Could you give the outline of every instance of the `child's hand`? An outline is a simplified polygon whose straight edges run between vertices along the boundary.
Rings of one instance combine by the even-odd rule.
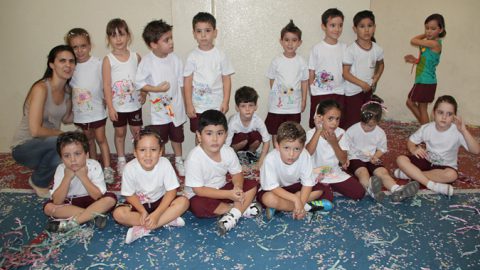
[[[379,165],[381,162],[382,161],[378,158],[374,156],[372,156],[370,160],[371,163],[375,165]]]
[[[362,88],[363,92],[367,92],[371,91],[372,88],[370,87],[372,86],[367,83],[362,81],[359,86]]]
[[[320,115],[316,114],[314,116],[314,123],[316,130],[322,130],[322,123]]]
[[[229,108],[229,104],[225,102],[224,104],[223,102],[220,108],[220,111],[224,114],[226,114],[228,112]]]
[[[292,215],[293,219],[302,219],[304,218],[306,213],[303,206],[301,201],[300,198],[297,198],[294,203],[295,207],[293,212]]]
[[[464,132],[466,130],[466,126],[465,123],[460,116],[456,116],[455,114],[454,118],[454,122],[457,128],[460,132]]]
[[[158,227],[158,221],[160,217],[159,215],[154,212],[150,213],[145,219],[145,226],[147,229],[152,230]]]
[[[421,146],[417,146],[413,152],[412,154],[418,158],[423,159],[428,159],[428,154],[426,150],[422,147]]]
[[[139,98],[139,102],[143,105],[146,101],[146,99],[147,93],[143,91],[140,91]]]
[[[405,56],[404,57],[405,62],[413,64],[416,64],[418,60],[417,58],[410,54]]]
[[[231,191],[231,197],[230,197],[232,201],[237,202],[241,202],[239,203],[243,204],[245,195],[243,191],[239,188],[238,187],[234,187]]]
[[[144,211],[145,212],[141,212],[140,215],[140,224],[141,226],[145,226],[146,222],[146,220],[148,217],[148,212]]]
[[[64,178],[69,180],[73,179],[74,175],[75,177],[75,172],[70,169],[69,169],[66,167],[65,166],[64,173]]]
[[[111,121],[118,121],[118,115],[115,109],[113,107],[108,109],[109,117]]]
[[[76,176],[80,179],[87,179],[88,177],[88,170],[86,165],[82,167],[81,168],[74,172]]]
[[[344,170],[348,170],[349,165],[349,161],[347,158],[346,162],[342,165],[342,167]]]
[[[161,92],[167,92],[170,88],[170,83],[166,81],[163,82],[158,85],[157,86],[158,91]]]
[[[187,105],[186,108],[186,112],[188,117],[191,118],[196,118],[196,113],[195,108],[191,105]]]
[[[323,130],[322,132],[322,136],[329,144],[333,146],[338,144],[339,140],[342,138],[343,134],[341,135],[337,138],[334,132],[326,131],[328,130]]]

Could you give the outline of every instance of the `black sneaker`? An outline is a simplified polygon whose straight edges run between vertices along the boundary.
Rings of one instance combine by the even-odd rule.
[[[259,159],[256,153],[250,151],[246,151],[246,155],[247,159],[251,165],[252,164],[258,162]]]

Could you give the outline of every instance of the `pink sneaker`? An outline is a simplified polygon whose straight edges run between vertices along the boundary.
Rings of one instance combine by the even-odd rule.
[[[135,241],[140,238],[145,237],[143,236],[149,235],[150,231],[143,226],[134,226],[130,228],[129,228],[126,235],[125,242],[127,244],[129,244]]]
[[[177,217],[176,219],[172,221],[165,225],[167,227],[181,227],[185,226],[185,222],[183,218],[181,217]]]

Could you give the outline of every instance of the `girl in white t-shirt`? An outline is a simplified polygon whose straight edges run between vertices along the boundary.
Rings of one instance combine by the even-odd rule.
[[[110,160],[110,151],[105,132],[105,126],[107,117],[105,108],[104,99],[102,75],[102,63],[100,59],[90,55],[91,47],[91,41],[89,33],[84,28],[73,28],[65,35],[65,42],[73,48],[77,61],[77,65],[71,80],[70,84],[72,91],[74,121],[75,125],[81,128],[89,141],[89,157],[97,161],[96,141],[99,145],[102,159],[105,182],[109,184],[114,183],[114,171],[111,167]]]
[[[458,178],[457,166],[458,151],[461,145],[472,154],[480,154],[480,145],[467,129],[464,121],[457,115],[457,101],[451,96],[445,95],[438,98],[435,103],[433,109],[433,114],[434,122],[423,125],[414,134],[410,136],[407,146],[411,156],[400,155],[397,159],[397,164],[400,168],[394,171],[394,175],[398,178],[408,179],[410,178],[417,181],[425,186],[432,191],[450,196],[453,195],[453,188],[451,184]],[[421,145],[425,143],[425,148]]]
[[[189,208],[189,202],[187,198],[182,196],[177,196],[177,190],[179,183],[175,172],[169,160],[161,156],[163,151],[160,136],[153,130],[146,129],[139,132],[138,139],[134,141],[134,151],[135,159],[131,160],[125,167],[122,182],[121,193],[126,199],[126,203],[116,208],[113,213],[113,217],[119,223],[131,227],[127,232],[126,239],[126,243],[128,244],[148,234],[151,230],[159,228],[163,226],[184,226],[185,222],[180,216]]]

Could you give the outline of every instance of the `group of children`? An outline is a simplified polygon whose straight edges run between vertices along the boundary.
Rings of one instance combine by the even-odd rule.
[[[391,191],[391,201],[399,202],[416,194],[420,183],[433,191],[451,196],[454,190],[449,184],[457,178],[457,156],[460,145],[473,153],[480,153],[480,147],[456,113],[457,104],[451,96],[441,96],[433,107],[434,121],[423,126],[409,138],[408,149],[412,156],[399,156],[395,177],[414,180],[403,186],[398,185],[381,162],[381,156],[388,150],[385,132],[378,126],[385,108],[382,100],[372,94],[383,71],[383,51],[374,41],[375,20],[372,11],[361,11],[354,16],[354,30],[358,38],[350,47],[338,41],[343,25],[343,14],[337,9],[329,9],[322,15],[322,28],[325,32],[325,40],[312,49],[308,65],[295,51],[301,44],[301,30],[291,22],[281,31],[280,42],[285,52],[273,60],[267,74],[270,81],[269,111],[265,122],[256,114],[258,94],[252,87],[243,86],[235,92],[236,113],[227,121],[225,114],[229,109],[232,66],[225,54],[213,45],[217,33],[214,16],[201,11],[193,19],[193,35],[199,46],[189,54],[184,68],[181,59],[173,53],[172,26],[161,20],[149,22],[142,35],[151,52],[142,58],[128,49],[130,34],[127,24],[122,19],[112,19],[107,26],[108,43],[113,51],[101,61],[89,54],[91,47],[89,35],[85,30],[77,28],[70,30],[65,39],[74,50],[78,62],[72,81],[75,122],[86,133],[68,132],[59,136],[56,147],[64,163],[57,168],[51,199],[44,205],[44,212],[49,216],[63,220],[52,219],[47,227],[52,231],[63,232],[91,220],[100,228],[105,226],[105,213],[113,209],[113,217],[119,223],[130,227],[125,242],[131,242],[162,226],[184,226],[185,222],[180,216],[188,209],[199,218],[221,217],[216,224],[221,235],[235,227],[241,217],[250,218],[258,216],[265,207],[267,219],[271,219],[277,210],[292,212],[293,219],[303,219],[308,211],[332,209],[333,190],[355,200],[363,198],[366,192],[377,201],[382,201],[385,195],[383,187]],[[101,175],[109,184],[113,179],[105,133],[106,112],[115,126],[115,145],[119,158],[117,169],[122,178],[121,195],[125,197],[125,203],[116,205],[116,197],[107,191]],[[437,42],[430,54],[441,53],[438,39],[444,28],[443,16],[441,22],[433,19],[426,22],[426,35],[413,38],[412,43],[424,47]],[[260,169],[260,183],[244,177],[236,151],[256,152],[263,143],[257,164]],[[182,159],[183,125],[188,117],[197,145],[188,155],[184,164]],[[185,188],[181,194],[177,193],[179,182],[172,164],[161,155],[168,140],[172,142],[177,173],[185,178]],[[124,148],[127,123],[134,137],[134,159],[126,163]],[[307,91],[311,91],[310,131],[306,132],[300,124],[301,114],[306,107]],[[151,110],[151,125],[143,128],[141,105],[148,100]],[[104,172],[95,160],[96,154],[94,139],[99,143],[104,167]],[[408,100],[421,111],[423,101],[414,100],[412,93]],[[102,88],[108,111],[102,106]],[[429,63],[421,69],[435,68],[436,64]],[[432,61],[422,53],[420,61]],[[416,62],[409,57],[405,57],[408,62]],[[269,153],[271,139],[274,147]]]

